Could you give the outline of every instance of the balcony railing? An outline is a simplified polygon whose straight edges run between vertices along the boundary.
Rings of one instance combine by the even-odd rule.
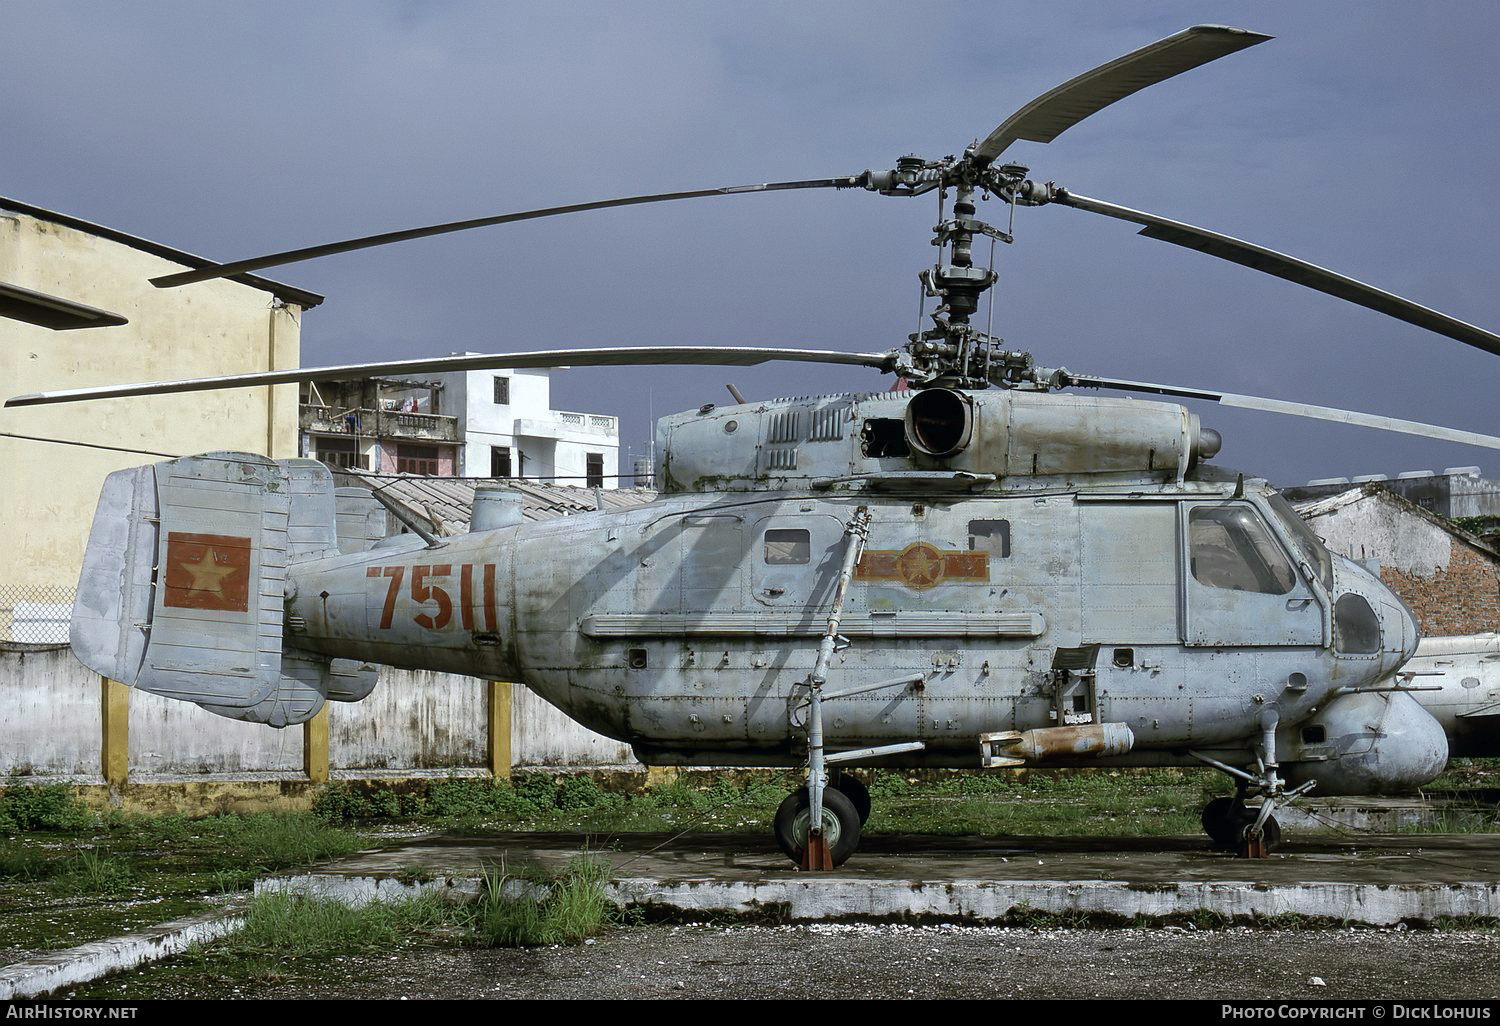
[[[458,422],[456,417],[400,411],[375,410],[366,408],[352,409],[303,404],[300,408],[299,423],[302,430],[325,434],[359,435],[368,437],[399,438],[427,441],[453,442],[458,440]]]
[[[515,423],[516,434],[537,437],[552,437],[560,433],[573,433],[618,436],[618,419],[613,416],[566,411],[549,411],[546,417],[518,418]]]

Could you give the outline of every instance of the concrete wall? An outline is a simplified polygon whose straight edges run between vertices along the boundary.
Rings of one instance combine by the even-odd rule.
[[[1477,467],[1446,468],[1441,472],[1409,477],[1379,478],[1380,484],[1394,493],[1427,510],[1447,517],[1464,517],[1500,514],[1500,481],[1482,478]],[[1281,490],[1288,500],[1294,503],[1308,502],[1337,495],[1357,485],[1345,477],[1320,483],[1286,487]]]
[[[480,768],[485,765],[487,706],[486,682],[456,675],[384,668],[376,691],[362,703],[330,703],[329,762],[334,773],[384,776],[410,770],[433,771]],[[100,780],[101,703],[99,678],[76,661],[68,649],[0,646],[0,775],[16,772],[43,777]],[[303,771],[303,731],[299,728],[276,729],[222,718],[191,705],[132,690],[130,697],[129,769],[133,778],[174,775],[268,774],[295,777]],[[520,686],[513,685],[511,743],[515,767],[588,767],[636,765],[627,746],[586,730]]]
[[[300,346],[300,307],[278,305],[269,291],[230,281],[207,282],[176,290],[154,289],[147,278],[183,268],[180,264],[129,245],[34,217],[0,211],[0,280],[119,313],[131,321],[125,326],[58,331],[0,318],[0,386],[7,397],[21,393],[115,383],[192,377],[298,366]],[[175,455],[234,448],[285,457],[296,455],[297,386],[104,400],[85,404],[0,410],[0,430],[10,433],[87,442]],[[161,457],[0,437],[0,467],[4,467],[6,492],[0,508],[0,587],[22,595],[50,587],[74,589],[101,482],[110,471],[153,461]]]

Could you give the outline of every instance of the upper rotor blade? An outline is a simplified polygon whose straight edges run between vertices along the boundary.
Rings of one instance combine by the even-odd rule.
[[[724,187],[660,194],[643,195],[530,210],[396,231],[288,251],[156,277],[149,281],[159,288],[174,287],[257,269],[302,261],[319,257],[475,228],[598,209],[713,196],[819,188],[850,188],[861,184],[862,176]]]
[[[1067,129],[1101,109],[1143,88],[1274,37],[1228,26],[1204,25],[1191,27],[1082,74],[1031,101],[994,130],[978,146],[974,155],[980,163],[989,163],[1018,139],[1047,143]]]
[[[1339,409],[1258,397],[1154,383],[1076,375],[1068,373],[1065,383],[1085,387],[1107,388],[1213,401],[1225,406],[1304,417],[1500,450],[1500,437],[1491,436],[1412,421]]]
[[[1139,234],[1188,248],[1273,275],[1427,329],[1500,356],[1500,335],[1496,334],[1333,271],[1248,242],[1183,223],[1058,189],[1053,201],[1146,226]]]
[[[43,392],[13,397],[5,402],[6,408],[99,399],[354,378],[497,368],[646,365],[721,365],[748,366],[775,361],[808,362],[890,369],[895,363],[895,353],[855,353],[793,349],[734,347],[640,347],[628,348],[572,349],[492,354],[469,354],[387,362],[260,372],[173,381],[162,381]]]

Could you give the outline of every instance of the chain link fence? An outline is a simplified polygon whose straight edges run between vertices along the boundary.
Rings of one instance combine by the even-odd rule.
[[[0,643],[8,642],[38,644],[67,644],[72,606],[76,588],[65,586],[0,585]]]

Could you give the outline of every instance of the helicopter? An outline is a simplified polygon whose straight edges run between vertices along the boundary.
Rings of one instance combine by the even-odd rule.
[[[496,487],[480,493],[469,534],[442,538],[413,520],[410,533],[386,540],[370,529],[380,494],[336,488],[321,463],[218,452],[120,471],[105,481],[70,626],[74,654],[97,673],[234,718],[284,727],[311,718],[327,700],[360,701],[375,685],[377,663],[520,681],[591,729],[628,742],[646,765],[796,766],[807,779],[778,809],[773,830],[784,854],[808,870],[838,867],[854,853],[872,802],[850,766],[1209,765],[1232,776],[1237,792],[1205,806],[1202,825],[1216,845],[1260,857],[1280,843],[1276,810],[1306,794],[1368,794],[1404,791],[1436,776],[1450,751],[1443,728],[1397,675],[1419,644],[1416,622],[1401,600],[1364,567],[1331,553],[1265,480],[1212,465],[1223,440],[1180,404],[1058,390],[1111,390],[1189,398],[1500,448],[1500,438],[1360,413],[1048,368],[971,323],[998,275],[974,262],[976,240],[1014,241],[1011,232],[978,219],[976,198],[996,197],[1008,207],[1065,206],[1141,225],[1141,234],[1265,272],[1500,355],[1500,336],[1305,261],[1181,222],[1081,195],[999,159],[1016,140],[1044,142],[1129,94],[1269,39],[1244,29],[1197,25],[1093,69],[1036,98],[956,157],[900,157],[893,168],[832,177],[637,196],[495,215],[295,250],[153,278],[161,288],[414,238],[616,206],[804,189],[859,189],[893,198],[938,194],[937,261],[920,274],[931,323],[888,352],[665,346],[455,356],[47,392],[9,399],[8,406],[490,367],[669,365],[749,366],[775,360],[877,368],[906,387],[880,392],[707,405],[657,423],[657,500],[633,509],[524,524],[514,495]]]

